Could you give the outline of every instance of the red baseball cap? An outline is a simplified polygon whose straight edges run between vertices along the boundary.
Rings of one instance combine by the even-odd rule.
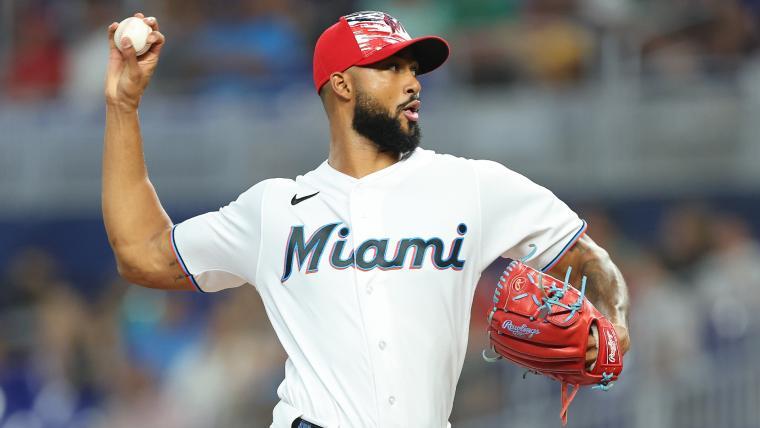
[[[414,56],[420,65],[417,74],[424,74],[437,68],[445,62],[449,54],[449,46],[445,40],[436,36],[428,36],[412,39],[397,19],[383,12],[369,11],[361,11],[344,16],[322,33],[315,46],[313,62],[313,78],[317,93],[334,72],[342,72],[354,65],[369,65],[383,60],[393,55],[406,47],[413,46]]]

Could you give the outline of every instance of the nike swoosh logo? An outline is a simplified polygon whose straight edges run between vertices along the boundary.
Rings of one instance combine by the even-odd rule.
[[[319,191],[315,193],[310,195],[304,196],[300,198],[297,197],[296,193],[291,200],[291,205],[295,206],[296,205],[301,202],[315,196],[319,193]]]

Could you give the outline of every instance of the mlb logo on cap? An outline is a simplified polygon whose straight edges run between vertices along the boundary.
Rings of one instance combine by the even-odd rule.
[[[419,65],[419,75],[433,70],[443,64],[449,55],[449,46],[445,40],[436,36],[428,36],[417,38],[412,38],[397,19],[383,12],[371,11],[363,11],[354,13],[341,17],[338,22],[327,29],[318,39],[314,53],[313,72],[314,84],[318,92],[327,81],[332,73],[344,71],[352,66],[369,65],[383,60],[408,47],[413,50],[413,54]]]

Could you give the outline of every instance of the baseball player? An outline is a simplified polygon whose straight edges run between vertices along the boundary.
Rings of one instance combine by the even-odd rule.
[[[470,311],[476,284],[483,270],[499,257],[523,258],[534,244],[538,250],[528,265],[549,272],[564,272],[567,265],[575,267],[574,282],[582,275],[588,276],[587,296],[614,324],[624,351],[629,347],[626,319],[628,302],[625,282],[605,251],[585,235],[586,223],[548,190],[495,162],[455,157],[420,148],[421,86],[416,76],[438,68],[449,57],[449,45],[440,37],[411,38],[399,21],[383,12],[359,12],[342,17],[321,35],[314,50],[313,79],[330,124],[329,156],[319,167],[294,179],[270,179],[257,183],[224,208],[174,225],[163,209],[146,171],[137,111],[140,99],[155,69],[165,40],[155,19],[136,14],[152,27],[150,52],[137,58],[127,40],[122,54],[112,40],[117,23],[109,25],[110,55],[105,89],[106,116],[102,206],[105,225],[121,276],[134,283],[153,288],[210,292],[251,284],[260,292],[268,316],[288,356],[271,427],[447,427],[466,348]],[[591,339],[586,360],[593,360],[597,351]]]

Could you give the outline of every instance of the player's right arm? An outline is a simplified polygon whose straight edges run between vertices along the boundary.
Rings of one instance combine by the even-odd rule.
[[[141,97],[157,65],[164,38],[154,17],[145,21],[154,30],[148,37],[148,42],[152,43],[150,50],[138,59],[132,46],[122,52],[115,46],[114,37],[117,23],[112,23],[108,28],[110,48],[105,86],[106,114],[103,161],[102,194],[102,208],[104,221],[110,244],[114,252],[120,275],[129,281],[147,287],[165,289],[194,289],[177,261],[170,242],[172,222],[162,206],[148,175],[143,152],[143,144],[139,126],[138,107]],[[145,17],[141,14],[134,14],[141,19]]]

